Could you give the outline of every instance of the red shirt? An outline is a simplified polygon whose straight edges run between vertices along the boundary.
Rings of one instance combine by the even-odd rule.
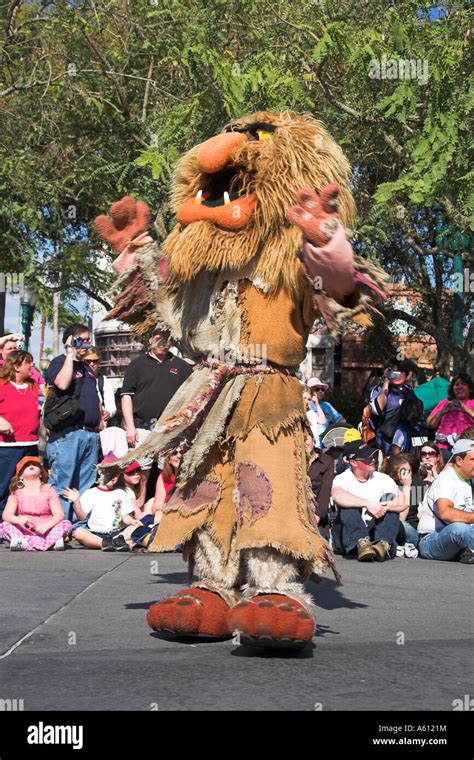
[[[176,477],[172,472],[169,481],[164,478],[164,475],[162,479],[166,494],[165,503],[169,500],[170,496],[175,484]]]
[[[40,417],[40,412],[38,406],[38,387],[35,383],[33,387],[29,385],[25,388],[18,388],[11,382],[7,381],[6,383],[0,383],[0,416],[7,420],[13,428],[13,434],[9,435],[0,433],[0,446],[11,446],[28,443],[36,443],[38,439],[38,433]]]

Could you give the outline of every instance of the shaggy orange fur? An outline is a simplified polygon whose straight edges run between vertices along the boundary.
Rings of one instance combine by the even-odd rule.
[[[280,113],[259,112],[230,123],[226,130],[241,129],[251,122],[265,122],[278,127],[266,141],[238,141],[231,160],[241,192],[254,193],[257,201],[255,210],[246,228],[237,232],[225,230],[205,221],[197,222],[183,229],[178,225],[164,242],[164,252],[169,255],[171,284],[192,280],[202,269],[217,270],[227,269],[237,271],[250,262],[255,263],[254,274],[265,282],[269,293],[274,293],[281,284],[292,295],[300,294],[304,284],[304,269],[295,255],[301,245],[301,233],[287,218],[287,209],[294,205],[297,192],[301,187],[310,187],[318,190],[330,182],[340,185],[339,206],[340,219],[344,225],[353,225],[355,208],[348,184],[350,167],[340,148],[329,135],[321,123],[308,114],[302,115],[288,111]],[[198,157],[201,146],[197,145],[185,154],[177,164],[173,183],[172,200],[173,209],[177,214],[181,205],[196,195],[206,178],[199,170]]]

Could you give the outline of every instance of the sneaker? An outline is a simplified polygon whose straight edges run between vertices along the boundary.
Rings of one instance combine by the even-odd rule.
[[[405,545],[398,545],[397,548],[396,553],[396,557],[404,557],[405,555]]]
[[[127,543],[123,535],[119,535],[112,539],[113,548],[117,551],[122,552],[131,551],[131,547]]]
[[[405,557],[410,558],[417,558],[418,556],[418,551],[414,544],[410,543],[406,543],[404,547],[404,553]]]
[[[467,548],[466,547],[459,555],[458,560],[460,563],[467,564],[474,564],[474,550]]]
[[[375,559],[378,561],[383,561],[389,556],[390,548],[390,543],[384,540],[382,540],[371,545],[375,553]]]
[[[113,538],[111,536],[107,536],[103,538],[101,550],[110,552],[111,551],[115,551],[115,547],[113,542]]]
[[[362,562],[367,561],[373,561],[376,557],[376,552],[372,546],[369,538],[360,538],[357,543],[357,557],[358,561]]]
[[[10,542],[10,551],[23,551],[27,550],[27,538],[14,536]]]
[[[61,536],[55,543],[53,547],[54,552],[55,551],[64,551],[65,549],[65,545],[64,540]]]

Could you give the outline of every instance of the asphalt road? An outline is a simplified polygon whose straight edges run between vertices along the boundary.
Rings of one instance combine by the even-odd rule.
[[[179,589],[186,581],[186,569],[180,555],[110,554],[76,548],[63,552],[33,553],[11,553],[5,544],[0,546],[0,699],[23,699],[24,710],[264,710],[453,710],[453,701],[474,694],[472,646],[473,614],[473,567],[458,564],[401,559],[381,564],[364,564],[338,559],[345,585],[338,587],[328,573],[320,585],[310,585],[319,609],[313,647],[296,654],[268,653],[235,645],[232,640],[183,642],[157,635],[146,626],[145,613],[151,603]]]

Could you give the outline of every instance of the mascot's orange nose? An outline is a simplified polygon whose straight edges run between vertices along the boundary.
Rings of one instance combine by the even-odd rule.
[[[229,132],[212,137],[200,146],[197,153],[197,162],[199,170],[204,173],[212,174],[222,170],[229,164],[230,159],[237,147],[247,141],[247,136],[239,132]]]

